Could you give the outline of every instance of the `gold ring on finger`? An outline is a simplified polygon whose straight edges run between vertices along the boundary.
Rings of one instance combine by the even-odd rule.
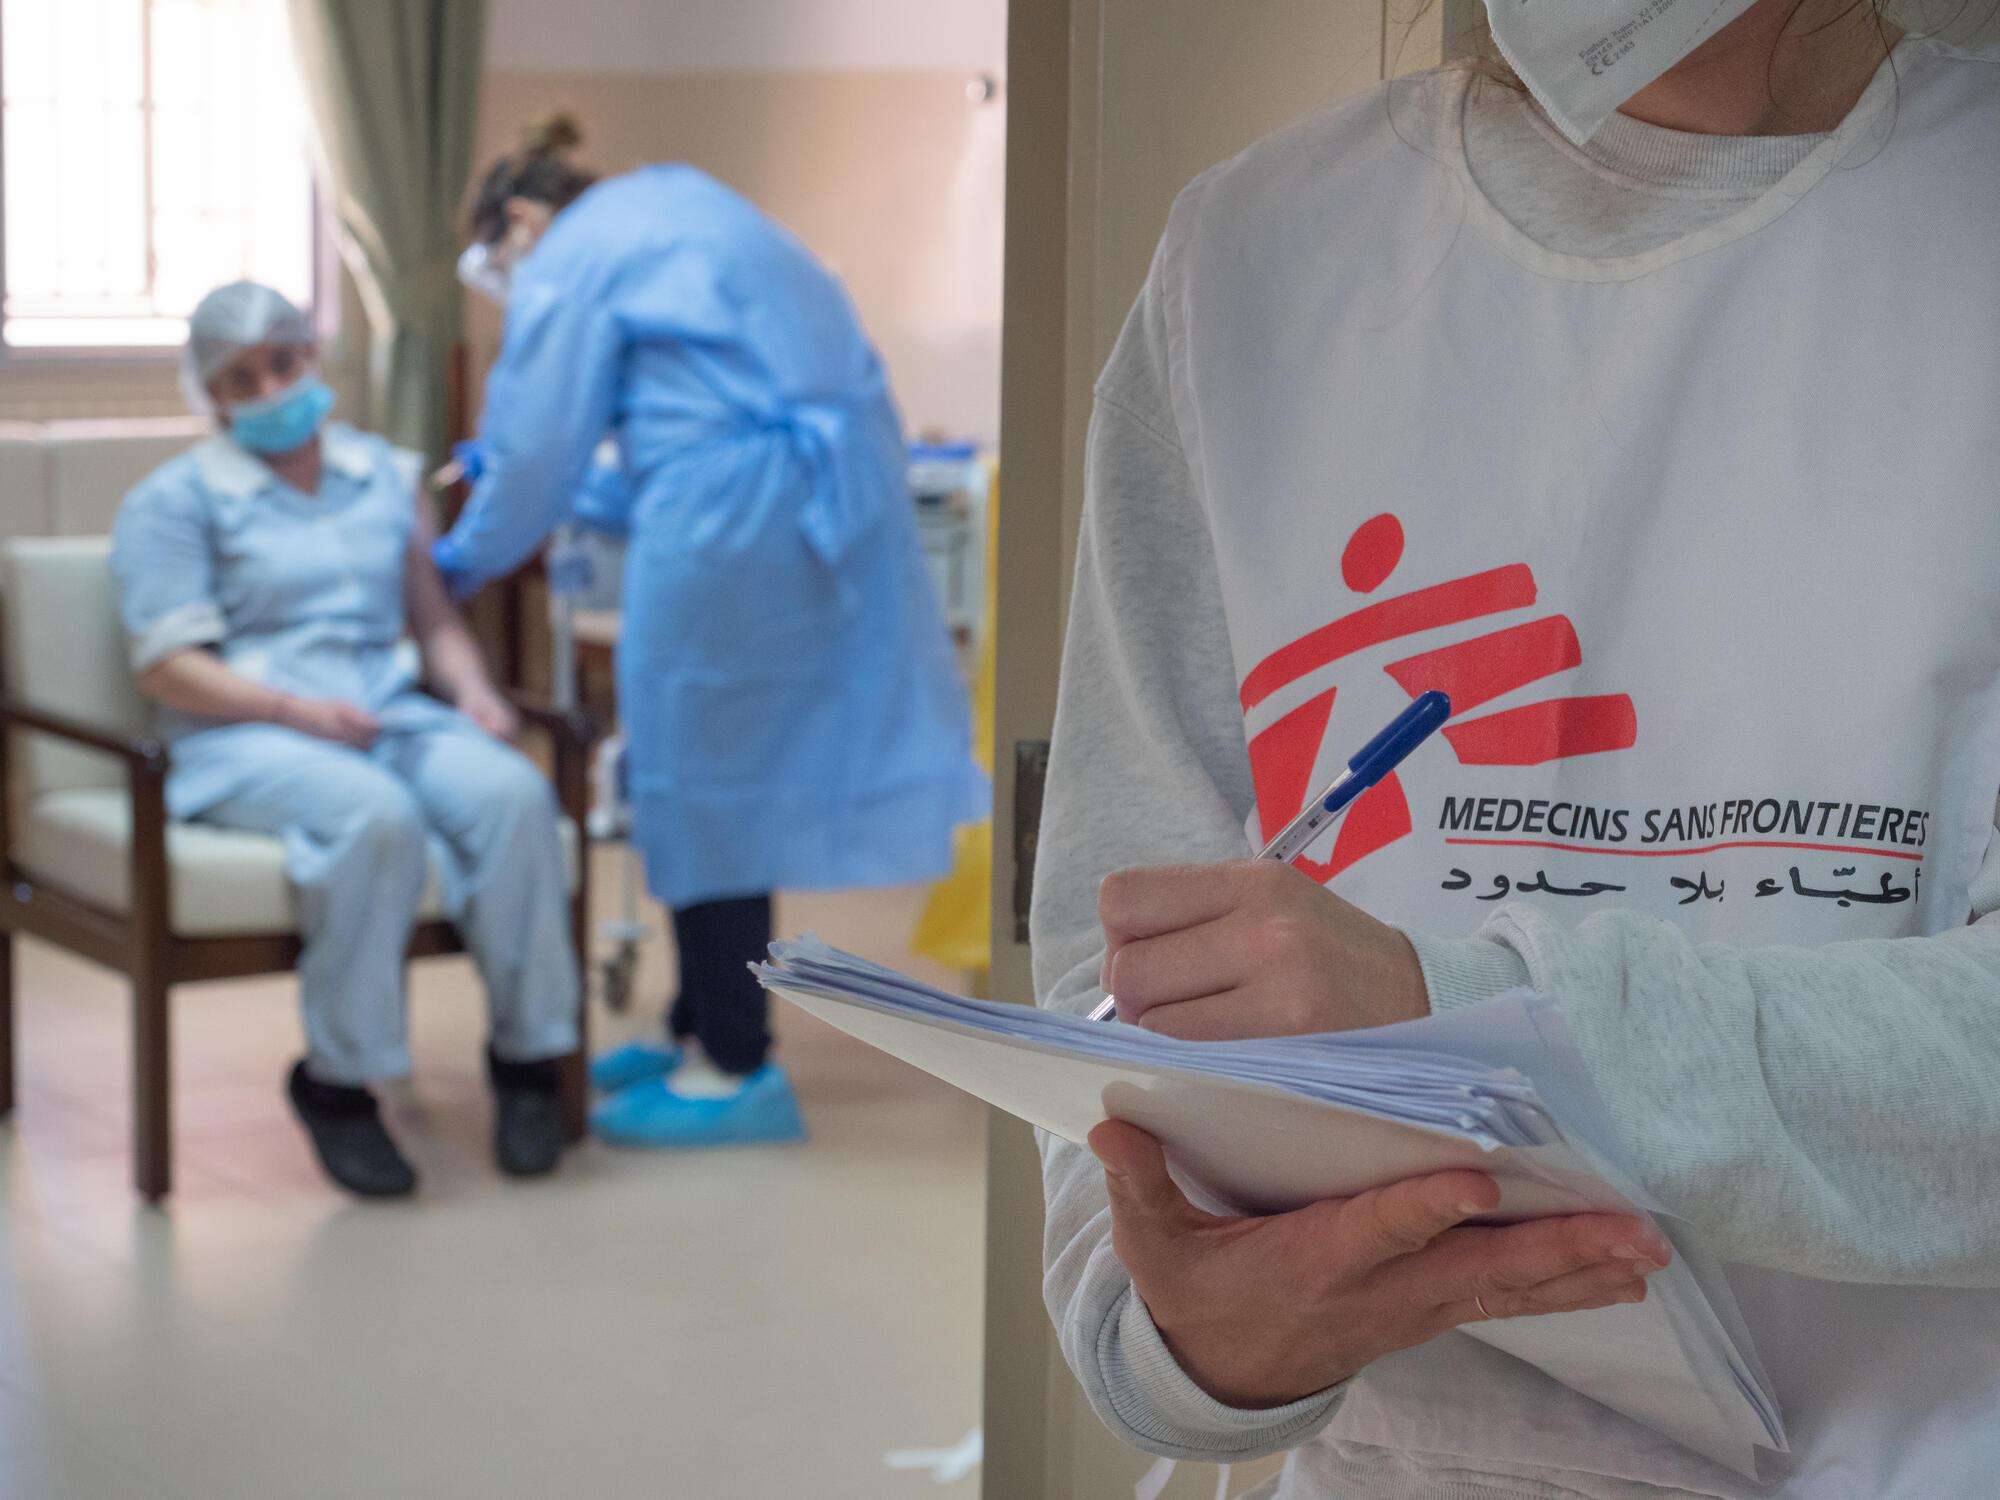
[[[1474,1299],[1477,1309],[1485,1320],[1494,1320],[1495,1316],[1485,1305],[1480,1294],[1475,1293]]]

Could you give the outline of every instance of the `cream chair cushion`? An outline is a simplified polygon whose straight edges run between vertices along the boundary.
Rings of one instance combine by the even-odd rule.
[[[149,710],[132,683],[109,563],[109,540],[103,537],[15,539],[0,543],[0,637],[4,637],[6,689],[23,702],[136,737],[148,732]],[[131,820],[126,768],[116,757],[59,743],[44,734],[17,735],[18,779],[13,859],[24,872],[105,911],[128,911]],[[298,927],[293,895],[284,874],[282,845],[276,838],[178,822],[168,828],[173,931],[182,936],[284,934]],[[572,891],[578,868],[578,832],[564,820],[565,860]],[[424,920],[441,916],[435,867],[420,911]]]
[[[199,824],[170,823],[167,838],[171,888],[171,930],[183,937],[284,934],[298,930],[296,903],[284,871],[282,843],[276,838]],[[71,790],[43,794],[29,803],[15,838],[15,862],[26,874],[65,891],[96,908],[122,914],[130,910],[130,800],[123,791]],[[575,826],[565,818],[562,827],[567,881],[574,891],[578,862],[578,841]],[[434,862],[418,916],[423,921],[441,917],[439,873]]]
[[[35,707],[135,737],[148,732],[150,713],[131,678],[126,638],[119,619],[108,537],[17,539],[0,544],[0,638],[5,638],[4,680],[10,695]],[[123,788],[125,769],[115,757],[75,747],[43,735],[23,735],[17,741],[21,796],[28,805],[48,791]]]
[[[53,534],[74,537],[107,535],[125,495],[154,470],[210,435],[214,427],[203,418],[181,417],[103,421],[66,421],[49,424],[46,430],[49,471],[50,530]]]
[[[0,423],[0,539],[18,536],[42,536],[55,530],[50,492],[50,456],[37,426],[23,423]]]
[[[97,536],[109,531],[123,497],[154,469],[206,437],[214,429],[204,418],[180,417],[42,422],[0,422],[0,539],[18,536]]]

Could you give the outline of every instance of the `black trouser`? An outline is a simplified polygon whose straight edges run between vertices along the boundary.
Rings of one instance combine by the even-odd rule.
[[[772,898],[766,895],[708,901],[673,912],[681,990],[669,1010],[668,1029],[675,1042],[692,1034],[717,1068],[728,1074],[745,1075],[761,1066],[769,1050],[768,996],[746,966],[766,957],[773,932]]]

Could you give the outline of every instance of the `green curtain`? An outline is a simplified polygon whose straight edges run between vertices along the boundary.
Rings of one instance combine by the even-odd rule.
[[[344,256],[359,288],[370,324],[369,422],[394,441],[440,459],[446,444],[446,386],[451,352],[460,335],[462,303],[454,272],[459,246],[456,218],[468,177],[484,56],[486,0],[289,0],[295,53],[313,115]]]

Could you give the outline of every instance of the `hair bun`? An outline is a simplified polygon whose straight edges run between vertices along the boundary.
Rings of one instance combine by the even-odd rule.
[[[529,154],[546,155],[559,155],[580,146],[584,139],[583,131],[575,116],[565,111],[553,113],[538,119],[530,124],[524,133],[524,148]]]

